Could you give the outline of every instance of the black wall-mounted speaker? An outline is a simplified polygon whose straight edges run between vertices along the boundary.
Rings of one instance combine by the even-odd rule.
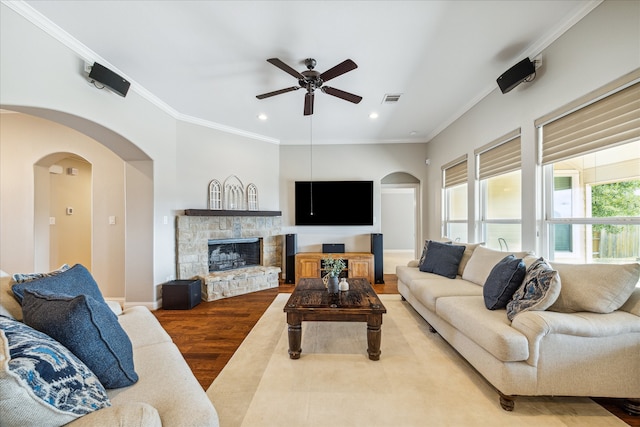
[[[95,82],[102,84],[123,97],[125,97],[130,87],[130,82],[107,68],[98,63],[94,62],[94,63],[89,74],[89,79]]]
[[[380,233],[371,233],[371,252],[374,256],[374,280],[375,284],[385,284],[384,279],[383,248],[383,235]]]
[[[517,86],[530,76],[535,73],[535,63],[528,58],[525,59],[516,64],[500,76],[497,80],[498,85],[503,93],[507,93]]]
[[[286,264],[285,271],[286,274],[285,281],[286,284],[295,284],[295,256],[297,252],[297,234],[285,234],[285,260]]]

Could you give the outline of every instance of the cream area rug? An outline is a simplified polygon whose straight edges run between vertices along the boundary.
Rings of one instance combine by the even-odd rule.
[[[501,409],[497,392],[460,356],[437,334],[430,333],[426,322],[398,295],[380,295],[388,312],[383,316],[381,354],[380,361],[370,361],[367,356],[366,323],[320,322],[303,322],[301,358],[296,360],[289,359],[286,315],[282,310],[290,294],[279,294],[207,391],[218,413],[221,427],[246,426],[321,426],[339,427],[366,426],[618,426],[627,425],[588,398],[544,397],[518,397],[514,412],[506,412]]]

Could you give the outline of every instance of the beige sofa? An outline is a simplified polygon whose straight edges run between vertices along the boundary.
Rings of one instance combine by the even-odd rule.
[[[109,303],[110,307],[118,314],[118,321],[128,336],[132,344],[135,370],[139,378],[135,384],[127,387],[106,390],[112,406],[93,412],[76,419],[67,425],[74,426],[176,426],[219,426],[218,417],[215,409],[176,346],[155,317],[147,308],[140,306],[132,307],[121,311],[117,304]],[[5,274],[0,278],[2,285],[0,289],[0,315],[10,316],[18,320],[22,319],[22,308],[9,293],[11,279]]]
[[[483,294],[483,285],[494,265],[508,254],[475,245],[468,245],[455,280],[419,270],[417,261],[396,268],[399,294],[430,324],[433,332],[437,332],[469,362],[500,393],[500,403],[504,410],[513,410],[515,396],[579,396],[625,398],[629,410],[637,412],[640,395],[640,288],[638,284],[640,265],[630,264],[625,266],[603,265],[564,265],[550,263],[559,272],[561,287],[556,306],[564,305],[563,312],[551,311],[554,307],[544,311],[529,310],[518,314],[510,322],[505,309],[492,310],[486,309]],[[590,310],[608,311],[599,307],[606,298],[619,300],[614,304],[622,306],[609,313],[579,311],[580,304],[595,305]],[[615,281],[627,281],[626,290],[615,295]],[[528,267],[537,258],[529,254],[514,254],[523,259]]]

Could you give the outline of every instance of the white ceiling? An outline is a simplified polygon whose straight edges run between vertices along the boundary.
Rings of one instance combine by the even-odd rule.
[[[153,1],[61,1],[51,0],[22,2],[22,13],[44,16],[61,28],[45,23],[52,34],[63,34],[60,28],[79,41],[66,43],[83,47],[84,59],[101,63],[132,81],[131,89],[155,101],[179,118],[251,135],[282,144],[308,144],[312,126],[314,143],[379,143],[428,141],[490,92],[497,89],[495,78],[526,56],[533,58],[598,4],[601,0],[509,1]],[[275,56],[299,71],[305,70],[304,58],[315,57],[320,73],[350,57],[359,68],[334,79],[328,85],[364,97],[358,105],[316,91],[314,116],[303,116],[304,89],[258,101],[255,95],[297,85],[295,78],[265,61]],[[382,104],[384,94],[403,94],[397,104]],[[256,118],[261,112],[269,117],[265,122]],[[380,115],[375,121],[368,117],[373,111]],[[503,96],[519,96],[516,90]]]

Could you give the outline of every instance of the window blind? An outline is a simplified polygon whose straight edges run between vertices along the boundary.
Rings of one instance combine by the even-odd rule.
[[[478,158],[479,165],[478,170],[478,178],[481,180],[485,179],[517,170],[521,169],[521,146],[520,129],[518,129],[484,146],[474,151]]]
[[[541,163],[544,165],[597,151],[612,145],[628,142],[640,138],[640,81],[548,123],[542,125],[542,154]]]
[[[460,184],[467,183],[467,157],[466,155],[453,161],[447,164],[442,167],[444,178],[443,176],[443,180],[444,188],[452,187]]]

